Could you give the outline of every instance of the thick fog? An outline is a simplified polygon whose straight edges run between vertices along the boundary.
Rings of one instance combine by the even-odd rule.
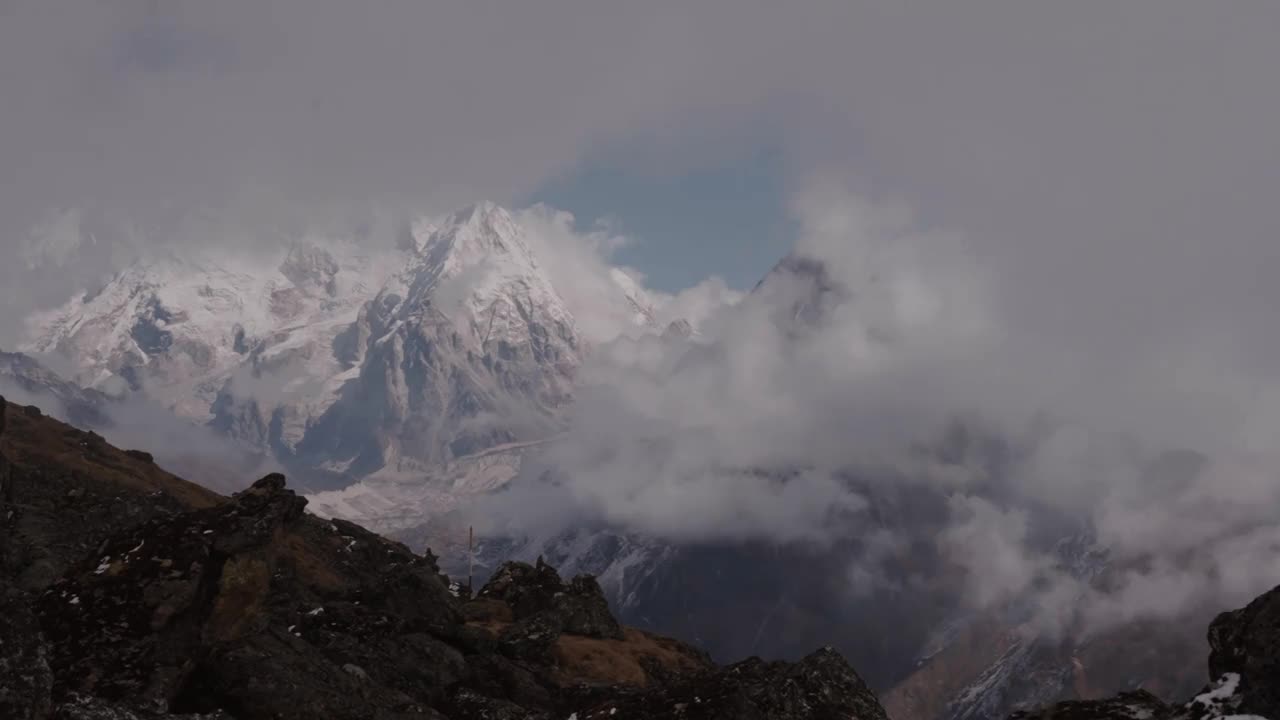
[[[1280,581],[1277,462],[1280,275],[1280,81],[1279,4],[1151,0],[1123,3],[729,2],[387,2],[376,7],[324,0],[192,2],[8,0],[0,13],[0,348],[19,343],[28,312],[62,302],[135,256],[175,243],[254,253],[311,230],[363,228],[371,242],[391,242],[375,220],[487,198],[510,204],[605,152],[661,174],[777,147],[791,200],[797,254],[823,260],[831,288],[813,322],[794,323],[812,287],[784,273],[749,298],[715,280],[659,301],[662,322],[688,317],[699,331],[693,340],[605,341],[589,358],[570,433],[547,454],[561,484],[491,513],[530,526],[587,517],[674,539],[759,537],[821,543],[858,529],[865,500],[841,478],[853,471],[896,471],[951,492],[953,523],[936,542],[972,572],[971,600],[980,606],[1035,587],[1049,606],[1092,592],[1064,578],[1028,539],[1031,504],[1082,518],[1127,568],[1114,593],[1086,604],[1094,622],[1177,612],[1208,597],[1242,597]],[[627,233],[537,207],[524,213],[544,262],[589,334],[603,337],[624,308],[593,305],[593,287]],[[940,464],[913,450],[932,442],[959,417],[1017,448],[1016,461],[994,481],[981,462]],[[734,238],[705,238],[718,252],[734,253]]]

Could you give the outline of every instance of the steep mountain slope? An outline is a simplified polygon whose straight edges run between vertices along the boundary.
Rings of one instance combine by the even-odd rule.
[[[1175,620],[1134,622],[1094,633],[1073,632],[1057,639],[989,612],[965,625],[941,648],[920,662],[919,668],[881,697],[892,717],[901,720],[944,718],[957,720],[1002,717],[1012,712],[1059,701],[1099,699],[1119,692],[1144,690],[1169,698],[1184,698],[1203,684],[1203,677],[1191,662],[1208,647],[1199,629],[1213,612],[1194,612]]]
[[[505,211],[484,203],[453,214],[424,241],[420,255],[363,307],[357,321],[346,330],[338,349],[353,372],[335,404],[311,428],[299,449],[302,456],[328,460],[334,468],[360,477],[383,467],[417,470],[512,442],[545,436],[557,430],[557,412],[570,399],[573,374],[580,362],[581,345],[571,313],[539,268],[519,228]]]
[[[927,645],[912,673],[883,695],[886,706],[898,720],[942,718],[961,720],[994,717],[1056,701],[1096,699],[1124,691],[1143,689],[1168,697],[1182,697],[1196,690],[1204,680],[1191,663],[1208,649],[1199,628],[1211,619],[1217,608],[1199,607],[1171,619],[1141,619],[1093,630],[1071,620],[1062,628],[1046,628],[1034,622],[1034,599],[1019,598],[1008,604],[979,612],[965,612],[941,626],[935,640]],[[1064,538],[1056,544],[1055,553],[1063,570],[1100,588],[1112,584],[1119,569],[1088,534]]]
[[[117,450],[94,431],[83,431],[54,420],[35,407],[7,403],[0,441],[0,477],[7,476],[2,497],[4,507],[0,514],[0,550],[5,582],[18,589],[32,591],[41,589],[101,543],[110,534],[162,514],[209,507],[221,502],[220,496],[197,485],[182,480],[156,466],[147,452]]]
[[[883,711],[856,673],[832,650],[816,651],[798,664],[751,662],[718,669],[693,647],[618,625],[593,579],[584,575],[565,583],[549,565],[505,565],[473,600],[439,573],[431,554],[419,555],[347,522],[321,520],[303,512],[307,501],[286,489],[283,475],[269,475],[230,499],[217,496],[157,470],[144,454],[121,452],[87,434],[0,400],[0,478],[7,478],[3,518],[19,518],[0,529],[0,716],[18,719],[74,718],[80,720],[314,718],[601,718],[605,717],[805,720],[835,718],[885,720]]]

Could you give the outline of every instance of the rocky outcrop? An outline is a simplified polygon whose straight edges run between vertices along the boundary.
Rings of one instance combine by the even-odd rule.
[[[477,596],[481,599],[499,600],[509,606],[516,625],[534,623],[547,627],[557,634],[562,632],[586,637],[623,639],[623,629],[610,611],[604,595],[594,577],[587,575],[576,576],[569,584],[564,583],[555,569],[544,563],[540,557],[535,565],[518,562],[508,562],[498,570]]]
[[[29,592],[42,590],[110,537],[147,520],[219,504],[223,500],[214,493],[176,477],[139,454],[123,452],[111,446],[99,434],[70,427],[45,415],[35,407],[9,403],[6,413],[6,429],[0,440],[0,452],[7,458],[8,476],[3,515],[4,551],[0,556],[0,577],[14,587]]]
[[[228,503],[212,508],[150,521],[114,537],[40,596],[36,609],[50,643],[56,697],[73,691],[142,707],[163,707],[185,712],[227,711],[236,717],[374,717],[379,712],[425,712],[465,670],[463,654],[438,638],[461,623],[458,611],[430,557],[419,556],[347,523],[325,523],[304,515],[305,500],[285,488],[283,475],[268,475]]]
[[[3,503],[0,507],[0,717],[20,720],[54,718],[65,720],[126,720],[175,717],[155,712],[139,714],[108,700],[71,694],[56,701],[54,691],[57,678],[50,661],[54,649],[43,631],[35,607],[36,594],[80,557],[116,531],[147,517],[176,513],[187,508],[216,503],[216,496],[168,475],[150,463],[107,446],[95,433],[78,431],[48,418],[36,408],[8,403],[0,397],[0,475]]]
[[[1012,717],[1026,719],[1039,718],[1061,720],[1134,720],[1138,718],[1166,718],[1172,714],[1172,709],[1165,703],[1149,692],[1140,690],[1121,694],[1109,699],[1080,701],[1069,701],[1058,703],[1045,710],[1015,713]]]
[[[308,463],[337,462],[356,477],[401,463],[438,465],[504,445],[549,437],[560,431],[562,410],[571,400],[573,380],[584,347],[570,311],[536,260],[523,229],[503,209],[484,203],[453,213],[423,239],[420,252],[361,309],[357,320],[333,341],[334,356],[350,368],[336,402],[309,427],[297,450]]]
[[[1222,614],[1215,619],[1209,630],[1210,653],[1209,666],[1211,676],[1216,678],[1237,677],[1240,702],[1235,709],[1238,713],[1280,718],[1280,588],[1276,588],[1256,599],[1244,608]]]
[[[767,662],[752,658],[714,672],[696,676],[654,689],[619,692],[613,689],[598,692],[599,699],[587,702],[577,716],[582,720],[594,720],[606,718],[696,718],[700,720],[799,720],[808,718],[874,720],[887,720],[887,716],[872,693],[839,654],[828,648],[813,653],[797,663]]]
[[[51,709],[51,695],[53,676],[47,660],[47,650],[37,630],[36,622],[22,594],[15,590],[6,588],[0,595],[0,687],[0,717],[24,720],[47,717]]]
[[[506,565],[472,600],[453,589],[429,552],[421,555],[352,524],[312,517],[281,475],[269,475],[230,499],[197,492],[138,454],[123,454],[93,435],[11,408],[4,448],[13,458],[23,533],[22,559],[5,565],[5,593],[0,596],[0,717],[83,720],[317,718],[586,718],[620,714],[632,718],[884,718],[884,714],[857,674],[835,653],[825,650],[795,664],[752,661],[716,669],[705,654],[677,642],[618,625],[593,577],[579,576],[566,582],[546,563]]]

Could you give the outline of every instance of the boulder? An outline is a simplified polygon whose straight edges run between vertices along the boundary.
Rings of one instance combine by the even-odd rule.
[[[1280,719],[1280,588],[1276,588],[1254,600],[1244,608],[1221,614],[1212,623],[1209,630],[1210,655],[1209,662],[1210,677],[1216,680],[1229,676],[1239,678],[1236,692],[1242,699],[1236,710],[1241,714],[1249,714]]]
[[[477,601],[500,602],[510,609],[512,617],[518,626],[527,627],[530,632],[559,634],[563,633],[599,638],[623,639],[622,628],[610,610],[603,592],[593,575],[579,575],[566,584],[554,569],[538,558],[536,565],[518,562],[504,563],[477,595]]]

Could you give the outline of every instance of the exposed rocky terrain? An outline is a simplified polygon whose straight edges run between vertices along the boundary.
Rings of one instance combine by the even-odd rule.
[[[720,669],[690,646],[619,625],[594,579],[583,575],[566,582],[544,563],[505,565],[475,596],[442,576],[431,553],[420,555],[350,523],[320,519],[305,512],[306,500],[286,488],[283,475],[268,475],[232,498],[221,497],[162,471],[144,453],[117,450],[97,436],[53,421],[31,406],[3,407],[0,471],[5,481],[3,592],[0,611],[0,717],[11,718],[407,718],[886,718],[874,696],[840,655],[823,649],[794,664],[750,660]]]

